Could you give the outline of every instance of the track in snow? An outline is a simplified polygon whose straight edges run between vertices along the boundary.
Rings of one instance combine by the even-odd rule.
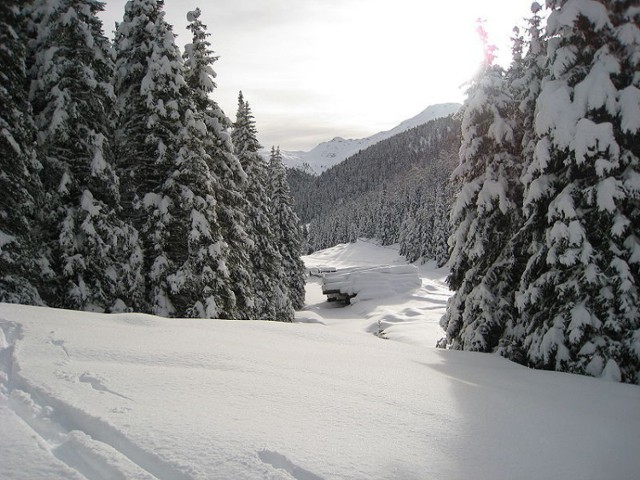
[[[31,384],[22,376],[14,355],[15,344],[21,336],[20,325],[0,320],[0,401],[6,401],[8,405],[33,431],[54,457],[89,480],[192,480],[192,476],[154,454],[140,448],[122,433],[107,423],[54,397],[43,389]],[[110,390],[97,378],[87,373],[80,376],[79,381],[90,384],[92,388],[130,400],[126,397]],[[69,354],[64,345],[53,341],[54,345],[60,346],[68,359]]]

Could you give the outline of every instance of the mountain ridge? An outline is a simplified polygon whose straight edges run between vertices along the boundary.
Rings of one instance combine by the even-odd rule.
[[[318,175],[360,151],[389,138],[415,127],[426,123],[434,119],[445,117],[458,111],[462,104],[457,103],[443,103],[431,105],[417,115],[402,122],[392,129],[374,134],[368,137],[359,139],[346,139],[338,136],[328,141],[319,144],[309,151],[281,151],[284,165],[289,168],[296,168],[312,175]],[[263,153],[268,156],[268,151]]]

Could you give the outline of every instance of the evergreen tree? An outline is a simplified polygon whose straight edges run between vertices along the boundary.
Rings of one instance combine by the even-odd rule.
[[[65,308],[96,311],[122,310],[127,308],[126,298],[131,290],[137,288],[135,259],[140,257],[135,232],[120,219],[118,181],[113,165],[110,137],[112,129],[110,118],[114,99],[110,81],[113,67],[110,44],[102,32],[102,24],[97,15],[103,8],[103,3],[95,0],[61,0],[54,2],[46,0],[40,5],[35,42],[36,49],[31,75],[31,96],[38,133],[38,154],[43,165],[42,175],[49,215],[46,222],[50,236],[46,240],[51,248],[56,279],[46,293],[51,305]]]
[[[44,282],[39,274],[47,262],[38,262],[37,242],[38,228],[37,213],[40,207],[37,196],[41,188],[37,175],[39,167],[34,150],[34,128],[27,88],[25,31],[27,22],[18,7],[20,2],[9,0],[0,3],[0,106],[0,302],[19,303],[41,305],[43,301],[39,292]]]
[[[440,344],[450,344],[452,348],[479,351],[490,351],[497,347],[505,324],[513,316],[512,279],[513,254],[505,252],[513,232],[519,228],[520,193],[518,164],[514,154],[514,126],[509,117],[512,100],[507,92],[503,69],[491,64],[494,50],[488,46],[485,65],[470,87],[464,107],[462,126],[462,145],[460,149],[460,163],[453,174],[453,179],[461,185],[451,213],[452,233],[450,240],[449,285],[455,292],[448,304],[446,313],[441,322],[447,336]]]
[[[438,267],[444,266],[448,260],[448,239],[451,233],[449,227],[449,222],[450,202],[451,196],[448,188],[445,186],[436,192],[436,196],[434,212],[433,231],[431,244],[433,247],[432,258],[435,260]]]
[[[301,251],[303,255],[309,255],[313,252],[309,244],[309,228],[307,224],[302,224],[300,228],[300,233],[302,242],[301,245]],[[357,239],[357,235],[353,240],[354,243]]]
[[[293,307],[285,289],[284,279],[283,260],[278,250],[276,237],[272,226],[270,200],[266,187],[268,179],[267,166],[259,153],[260,145],[257,139],[257,132],[249,104],[240,92],[238,100],[238,110],[232,134],[232,138],[236,153],[248,177],[244,187],[247,200],[245,216],[247,220],[246,229],[253,244],[250,255],[251,265],[254,280],[255,300],[252,317],[257,319],[293,321]]]
[[[216,214],[215,181],[210,168],[212,160],[206,148],[206,127],[198,114],[183,73],[182,59],[171,26],[164,21],[163,0],[133,0],[127,3],[124,18],[116,33],[115,87],[118,113],[117,150],[124,193],[125,211],[140,233],[145,257],[146,305],[141,306],[158,315],[169,316],[236,318],[236,301],[228,268],[228,245],[224,242]]]
[[[380,221],[378,231],[376,235],[383,245],[391,245],[397,241],[398,226],[396,225],[397,219],[395,205],[391,198],[391,194],[388,190],[386,183],[384,183],[380,194],[379,207],[379,212],[378,217]]]
[[[410,214],[406,216],[401,225],[399,233],[399,242],[400,246],[399,250],[399,254],[405,257],[408,261],[412,263],[416,261],[420,258],[420,234],[419,230],[420,226],[414,218],[415,214]]]
[[[271,210],[276,242],[282,258],[285,277],[285,286],[294,309],[298,310],[304,307],[306,289],[305,268],[301,258],[301,242],[299,226],[299,220],[293,209],[289,187],[287,182],[285,169],[279,149],[272,148],[269,166],[269,175],[271,195]]]
[[[640,223],[640,96],[638,70],[640,55],[638,28],[640,13],[634,1],[600,2],[570,2],[547,1],[552,10],[547,23],[549,70],[538,99],[535,129],[539,138],[527,181],[525,203],[528,221],[539,234],[531,240],[528,259],[517,302],[523,316],[522,361],[532,366],[606,377],[639,384],[640,360],[640,247],[638,230]]]
[[[193,35],[192,43],[186,45],[183,56],[185,68],[184,76],[194,102],[197,119],[203,122],[207,132],[204,137],[205,149],[209,156],[209,168],[213,177],[217,216],[223,237],[229,248],[227,267],[229,269],[236,301],[236,318],[250,319],[254,302],[253,278],[248,268],[251,242],[244,227],[246,220],[244,213],[247,209],[246,200],[243,191],[247,177],[238,159],[234,154],[229,130],[231,122],[217,104],[211,97],[216,86],[214,82],[215,74],[213,66],[217,58],[210,49],[206,27],[200,20],[200,9],[188,13],[189,29]]]
[[[526,37],[517,35],[514,41],[512,65],[507,73],[507,81],[516,106],[512,111],[512,119],[516,126],[516,151],[520,159],[522,171],[521,183],[529,184],[533,170],[535,146],[538,140],[534,126],[537,99],[540,93],[541,83],[547,72],[546,39],[541,26],[542,19],[540,15],[542,7],[535,1],[531,7],[532,15],[528,22]],[[528,248],[532,254],[536,249],[542,233],[538,227],[539,223],[535,215],[526,217],[532,211],[527,207],[523,207],[523,227],[514,233],[509,245],[509,249],[514,257],[518,254],[517,274],[512,276],[514,293],[518,290],[519,278],[523,275]],[[524,325],[519,315],[515,314],[507,322],[499,350],[502,355],[517,361],[522,361],[521,344],[524,333]]]
[[[530,167],[533,163],[534,150],[538,139],[535,132],[534,123],[536,111],[536,104],[540,91],[542,81],[547,72],[546,39],[543,33],[541,25],[542,19],[540,15],[542,7],[536,1],[531,5],[532,15],[528,21],[527,38],[517,36],[514,40],[513,55],[514,59],[507,74],[509,89],[517,107],[512,110],[512,118],[517,127],[516,132],[516,147],[521,158],[523,174],[522,179],[524,183],[528,182]],[[526,53],[522,56],[522,51],[526,44]]]

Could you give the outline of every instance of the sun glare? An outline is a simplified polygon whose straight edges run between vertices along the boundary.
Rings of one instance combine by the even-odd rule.
[[[476,19],[472,17],[452,22],[450,15],[436,15],[432,8],[416,2],[401,1],[393,9],[385,8],[353,9],[331,17],[330,28],[325,28],[329,19],[318,19],[317,29],[308,30],[303,37],[306,56],[296,67],[295,83],[308,85],[310,90],[327,93],[320,110],[328,112],[347,112],[350,123],[367,127],[361,134],[375,133],[376,129],[387,129],[434,103],[453,101],[461,102],[464,97],[464,83],[472,78],[482,62],[483,52],[482,44],[476,32]]]

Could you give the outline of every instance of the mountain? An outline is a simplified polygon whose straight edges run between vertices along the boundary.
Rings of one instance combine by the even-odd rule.
[[[318,175],[360,151],[389,138],[435,119],[447,116],[458,111],[461,105],[457,103],[444,103],[430,106],[414,117],[404,121],[397,126],[390,130],[377,133],[369,137],[360,139],[346,139],[338,137],[318,145],[308,152],[300,151],[282,151],[283,163],[288,167],[294,167],[312,174]]]
[[[450,172],[457,163],[457,154],[460,144],[460,120],[454,117],[440,117],[402,132],[380,141],[355,153],[350,157],[317,175],[311,175],[308,171],[292,168],[288,170],[288,178],[296,212],[304,224],[334,213],[344,207],[353,215],[353,203],[363,202],[371,204],[370,194],[378,195],[385,188],[390,192],[404,190],[405,186],[425,177],[428,181],[441,176],[448,178]],[[435,169],[433,174],[427,175],[425,171]],[[341,243],[348,240],[341,239],[335,243]]]

